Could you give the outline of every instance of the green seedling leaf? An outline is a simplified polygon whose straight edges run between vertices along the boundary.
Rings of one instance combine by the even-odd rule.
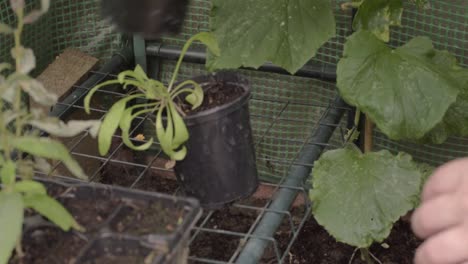
[[[126,104],[133,99],[139,98],[143,95],[137,94],[138,95],[129,96],[122,99],[113,105],[106,115],[103,121],[98,135],[99,149],[100,154],[103,156],[107,154],[109,150],[111,145],[112,137],[116,131],[119,126],[119,124],[126,108]]]
[[[173,122],[172,111],[168,110],[167,108],[160,108],[157,115],[156,120],[156,133],[162,149],[166,155],[168,155],[170,159],[176,161],[184,159],[187,153],[187,148],[183,147],[178,150],[174,149],[174,126]],[[165,128],[163,125],[163,121],[162,114],[165,109],[167,109],[167,124]]]
[[[152,109],[147,109],[141,110],[134,114],[133,115],[133,111],[139,108],[145,107],[147,105],[139,105],[126,109],[122,116],[120,123],[120,127],[122,132],[122,139],[125,145],[134,150],[138,151],[142,151],[146,150],[150,148],[154,141],[153,138],[152,138],[145,143],[141,145],[137,146],[134,145],[130,138],[130,134],[131,124],[134,119],[139,116],[147,113],[152,112]]]
[[[101,123],[99,120],[91,120],[79,121],[73,120],[66,123],[57,118],[48,118],[41,120],[33,120],[29,122],[29,124],[41,130],[46,132],[51,135],[59,137],[72,137],[76,136],[85,131],[89,130],[92,137],[96,137],[100,127]]]
[[[177,111],[176,108],[172,102],[169,102],[168,106],[168,110],[171,111],[172,121],[173,119],[174,131],[174,136],[172,142],[172,149],[177,149],[189,139],[189,133],[187,128],[183,119]]]
[[[148,80],[147,83],[145,93],[147,99],[156,100],[160,100],[165,97],[167,97],[169,93],[168,93],[167,89],[164,85],[164,84],[158,81],[154,80]]]
[[[188,93],[188,94],[185,98],[186,101],[192,105],[192,109],[195,109],[199,107],[203,102],[204,96],[204,92],[202,87],[197,83],[191,80],[187,80],[180,84],[173,90],[173,94],[170,98],[174,98],[183,93]],[[190,85],[193,87],[188,88],[186,87]]]
[[[3,23],[0,23],[0,34],[12,34],[14,31],[14,29],[7,25]]]
[[[0,87],[0,92],[1,96],[5,101],[10,103],[14,103],[16,89],[19,89],[20,83],[23,82],[31,80],[31,78],[25,74],[16,72],[10,75],[9,75],[5,81],[2,81],[2,85]]]
[[[46,90],[42,84],[38,81],[34,79],[30,79],[28,80],[24,80],[19,82],[20,85],[25,92],[30,95],[31,98],[36,102],[44,106],[52,106],[56,104],[58,100],[58,96]]]
[[[381,131],[391,139],[396,140],[406,139],[411,140],[420,139],[442,121],[448,109],[456,100],[461,90],[462,85],[451,73],[452,69],[448,69],[433,62],[432,58],[435,52],[429,39],[422,37],[411,40],[408,44],[393,50],[380,41],[371,33],[367,31],[362,31],[352,35],[345,45],[344,56],[339,62],[337,72],[337,85],[340,93],[344,100],[368,115]]]
[[[136,80],[137,82],[142,84],[149,80],[149,79],[143,69],[140,65],[137,65],[133,71],[131,70],[124,71],[119,74],[118,77],[118,81],[122,84],[129,80],[128,77],[130,77]]]
[[[390,233],[393,224],[415,206],[418,200],[422,175],[418,167],[407,154],[401,154],[394,156],[386,150],[374,153],[362,154],[357,148],[349,146],[345,148],[327,152],[314,164],[313,177],[314,202],[313,207],[313,214],[317,221],[338,241],[360,248],[368,248],[375,242],[382,242]]]
[[[210,54],[207,63],[209,70],[236,68],[243,66],[257,68],[267,61],[282,67],[291,73],[295,73],[314,56],[319,48],[331,38],[335,36],[336,26],[332,8],[329,0],[298,0],[294,1],[284,0],[213,0],[211,14],[211,30],[214,34],[219,44],[220,56],[214,56]]]
[[[61,143],[53,140],[49,138],[39,138],[31,136],[26,136],[22,137],[15,137],[10,139],[11,145],[16,149],[23,152],[39,157],[61,161],[75,177],[83,180],[87,180],[87,177],[82,169],[69,153],[67,148]]]
[[[193,42],[198,40],[205,44],[208,48],[209,52],[216,54],[220,54],[218,43],[212,33],[205,32],[201,32],[191,37],[185,44],[182,50],[172,76],[171,80],[169,84],[168,91],[170,92],[172,89],[176,79],[177,79],[178,72],[184,57],[190,46]]]
[[[35,194],[33,195],[26,195],[24,198],[24,203],[27,208],[31,208],[35,210],[39,213],[47,218],[58,226],[64,231],[68,231],[72,228],[81,229],[77,222],[73,219],[72,215],[58,202],[54,199],[46,195],[42,194]]]
[[[21,236],[22,226],[24,214],[24,207],[22,198],[20,194],[16,193],[10,193],[0,192],[0,232],[1,236],[0,243],[0,263],[8,263],[12,252],[15,247],[16,243]]]
[[[162,114],[166,108],[161,107],[158,112],[157,116],[156,117],[156,131],[157,137],[161,146],[162,150],[172,159],[173,153],[174,153],[172,147],[173,131],[173,127],[171,113],[170,111],[166,111],[167,113],[167,122],[166,127],[164,127]]]
[[[383,41],[388,42],[390,39],[390,26],[400,26],[403,12],[403,0],[365,0],[360,6],[353,22],[354,31],[365,30],[371,31],[378,38]]]
[[[142,81],[147,81],[149,79],[147,75],[143,69],[140,65],[136,65],[135,69],[134,70],[134,77],[138,80]]]
[[[9,160],[5,162],[0,170],[1,183],[4,185],[9,185],[15,182],[16,172],[16,165],[13,161]]]
[[[47,195],[47,193],[46,189],[43,184],[40,183],[35,181],[29,180],[22,180],[24,181],[17,182],[14,187],[14,190],[19,193],[24,193],[30,195]]]
[[[26,74],[30,73],[36,66],[36,59],[32,49],[22,47],[16,48],[12,48],[11,53],[13,58],[15,59],[19,59],[19,67],[18,71],[21,73]]]
[[[184,50],[187,51],[192,42],[196,41],[200,41],[201,42],[207,47],[210,52],[216,56],[220,56],[220,49],[218,45],[218,43],[214,35],[214,34],[207,32],[200,32],[192,37],[191,41],[189,40],[185,45],[185,46]]]
[[[118,84],[120,84],[121,83],[117,80],[110,80],[97,85],[90,90],[85,98],[83,103],[84,105],[85,110],[87,114],[90,114],[90,103],[93,95],[100,89],[106,86]]]
[[[174,111],[170,109],[171,107],[170,105],[166,108],[167,118],[166,127],[163,126],[162,116],[163,108],[160,109],[156,118],[156,136],[157,136],[162,149],[171,160],[183,160],[187,154],[187,148],[185,147],[180,148],[181,142],[185,142],[184,140],[186,132],[188,136],[188,132],[182,131],[186,128],[184,123],[182,128],[180,126],[180,122],[177,117],[174,117]],[[180,128],[182,130],[178,132],[176,130]],[[175,122],[179,126],[177,128]],[[175,133],[181,133],[179,135]]]

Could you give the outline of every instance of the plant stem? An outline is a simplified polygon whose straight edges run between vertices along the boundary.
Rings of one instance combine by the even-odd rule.
[[[17,21],[18,19],[17,28],[14,34],[16,54],[15,60],[16,68],[16,72],[20,72],[21,64],[21,57],[19,53],[21,46],[21,37],[24,25],[23,16],[24,18],[24,9],[20,8],[17,13]],[[22,104],[22,92],[21,88],[17,88],[15,92],[15,96],[13,108],[15,113],[20,113]],[[20,120],[22,119],[18,116],[15,121],[16,131],[16,136],[20,137],[23,129],[23,124]],[[22,154],[18,152],[18,159],[22,159]]]
[[[168,92],[170,92],[172,90],[173,86],[178,74],[179,70],[180,67],[186,52],[188,51],[188,49],[193,42],[194,42],[197,37],[197,35],[191,37],[185,44],[182,50],[179,58],[175,68],[170,82],[168,88]]]
[[[366,116],[365,124],[364,143],[364,151],[365,153],[370,152],[372,151],[373,145],[373,129],[374,125],[367,115]]]
[[[24,257],[25,254],[24,253],[22,249],[21,240],[21,235],[20,238],[17,240],[15,249],[18,256],[20,258]]]
[[[374,263],[371,257],[368,249],[366,248],[361,248],[360,250],[361,256],[366,263],[369,264],[374,264]]]

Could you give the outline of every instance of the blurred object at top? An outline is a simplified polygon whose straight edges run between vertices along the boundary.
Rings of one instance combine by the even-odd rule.
[[[116,25],[119,30],[125,33],[140,34],[147,39],[154,39],[160,37],[165,34],[175,34],[179,33],[184,20],[189,0],[101,0],[102,13],[105,19],[110,19],[112,23]]]

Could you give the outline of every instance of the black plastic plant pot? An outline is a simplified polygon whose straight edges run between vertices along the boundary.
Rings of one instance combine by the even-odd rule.
[[[242,96],[229,103],[187,116],[185,120],[191,137],[186,144],[188,153],[185,159],[176,163],[175,170],[178,179],[187,195],[198,199],[203,207],[209,209],[218,209],[228,204],[251,195],[258,188],[258,180],[255,155],[248,104],[250,97],[250,86],[247,79],[235,73],[229,72],[221,72],[216,74],[192,78],[206,90],[216,84],[221,84],[231,88],[240,87],[243,91]]]
[[[189,0],[101,0],[102,14],[118,27],[118,29],[126,33],[135,33],[143,35],[145,38],[150,39],[158,38],[163,34],[174,34],[179,33],[184,20]]]

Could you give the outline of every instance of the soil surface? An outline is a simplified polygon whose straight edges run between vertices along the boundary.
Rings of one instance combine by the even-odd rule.
[[[80,200],[69,198],[58,198],[74,217],[77,222],[82,226],[86,228],[86,232],[93,232],[97,230],[102,227],[118,206],[122,204],[122,200],[115,198],[111,198],[104,193],[97,192],[96,195],[85,197],[80,197]]]
[[[10,260],[9,264],[71,264],[72,260],[78,255],[82,247],[86,246],[86,241],[82,239],[78,236],[71,233],[65,233],[57,228],[47,227],[45,228],[38,228],[26,234],[23,239],[23,251],[25,252],[25,256],[20,259],[15,256]]]
[[[177,224],[182,222],[186,211],[182,208],[173,208],[165,207],[162,203],[156,202],[146,203],[132,204],[132,207],[127,207],[122,210],[120,214],[117,215],[116,220],[110,224],[112,231],[121,233],[124,232],[135,236],[151,234],[168,234],[172,232],[177,228]]]
[[[142,263],[141,264],[145,263],[145,259],[144,257],[136,256],[102,256],[90,261],[85,262],[82,264],[138,264]]]
[[[300,234],[291,251],[289,263],[294,264],[310,263],[325,264],[348,264],[355,249],[342,243],[337,243],[328,233],[311,218],[305,225]],[[370,252],[376,256],[383,264],[412,264],[415,250],[421,243],[413,234],[408,223],[401,221],[396,223],[389,238],[385,241],[389,246],[388,250],[378,244],[371,247]],[[365,262],[361,261],[359,253],[354,256],[353,264],[364,264]]]
[[[294,264],[307,264],[311,263],[324,264],[349,264],[354,251],[353,247],[337,242],[311,217],[305,224],[284,263]],[[378,243],[371,248],[371,252],[384,264],[412,264],[415,250],[421,242],[413,234],[407,222],[401,221],[396,223],[390,236],[385,242],[390,246],[387,250]],[[211,260],[228,261],[242,243],[241,236],[211,232],[201,232],[190,246],[190,255],[199,258],[206,258]],[[215,212],[205,227],[216,230],[225,230],[240,234],[247,233],[259,214],[255,211],[229,207]],[[156,174],[144,176],[136,187],[140,189],[170,193],[174,193],[178,188],[178,184],[175,180],[166,178]],[[285,250],[292,238],[292,234],[288,223],[284,223],[277,232],[275,237],[282,252]],[[270,246],[266,251],[261,263],[277,263],[274,248]],[[262,207],[266,201],[258,199],[249,199],[241,203]],[[295,224],[297,225],[302,217],[301,208],[296,208],[292,213],[296,218]],[[361,261],[359,253],[355,253],[352,264],[365,264]],[[120,178],[115,176],[114,181]],[[200,221],[204,220],[203,216]]]
[[[284,263],[293,264],[308,264],[312,263],[317,264],[366,264],[360,258],[359,252],[356,253],[352,262],[350,262],[354,251],[353,247],[337,242],[311,217],[305,224]],[[390,236],[385,242],[390,246],[387,250],[379,244],[372,246],[370,252],[374,255],[384,264],[412,264],[412,262],[415,250],[421,242],[413,235],[407,222],[400,221],[396,223]],[[228,261],[243,241],[239,237],[214,233],[202,232],[197,238],[191,246],[191,255],[200,258],[204,258],[213,259],[221,261]],[[256,214],[245,214],[244,210],[230,208],[216,212],[206,227],[210,228],[219,229],[242,233],[247,232],[249,228],[255,220]],[[280,227],[275,236],[282,253],[285,250],[291,240],[292,236],[289,225],[285,224]],[[271,245],[266,251],[260,263],[264,264],[277,263],[276,255]]]
[[[235,100],[243,95],[244,91],[242,87],[232,85],[228,85],[222,82],[219,82],[210,84],[205,90],[203,102],[201,106],[194,110],[190,108],[193,107],[185,102],[180,102],[182,110],[187,114],[192,114],[204,111],[213,108],[227,104]]]

